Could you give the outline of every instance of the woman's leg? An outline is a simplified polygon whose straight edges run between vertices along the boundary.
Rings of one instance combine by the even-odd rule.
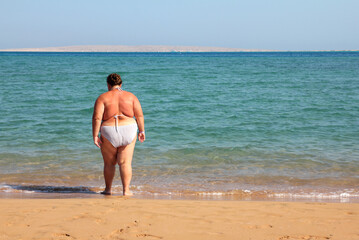
[[[117,159],[117,150],[106,138],[102,137],[101,136],[102,143],[101,148],[101,152],[103,157],[104,163],[104,170],[103,170],[105,181],[106,187],[102,194],[111,194],[111,190],[113,179],[115,174]]]
[[[119,147],[118,149],[117,160],[120,167],[120,171],[123,188],[123,195],[128,196],[129,196],[133,195],[129,188],[132,177],[132,161],[134,149],[136,141],[136,137],[129,145]]]

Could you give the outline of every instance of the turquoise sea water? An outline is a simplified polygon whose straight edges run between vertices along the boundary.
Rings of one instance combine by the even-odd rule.
[[[134,156],[132,188],[137,195],[158,196],[188,196],[213,197],[221,199],[253,199],[257,197],[296,199],[336,199],[342,201],[357,201],[359,197],[359,52],[284,52],[280,53],[0,53],[0,192],[25,192],[30,195],[39,192],[98,192],[104,185],[101,154],[93,144],[91,134],[91,120],[94,102],[98,95],[106,91],[106,76],[114,71],[122,75],[123,89],[133,92],[140,100],[145,114],[146,134],[146,143],[137,143]],[[119,193],[122,188],[118,171],[114,190]]]

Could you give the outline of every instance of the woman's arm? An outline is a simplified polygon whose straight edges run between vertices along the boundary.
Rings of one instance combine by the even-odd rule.
[[[138,138],[140,142],[144,142],[145,140],[145,133],[144,118],[142,108],[140,103],[136,96],[134,99],[134,105],[133,103],[134,109],[134,113],[135,117],[138,127],[139,131]]]
[[[99,137],[98,137],[100,129],[101,123],[103,117],[104,109],[104,104],[100,97],[96,100],[94,107],[94,110],[92,120],[92,131],[94,143],[97,147],[101,148],[101,145],[102,143]]]

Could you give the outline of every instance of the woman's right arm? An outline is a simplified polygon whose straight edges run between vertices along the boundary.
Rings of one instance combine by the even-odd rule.
[[[136,96],[134,98],[134,105],[133,103],[134,109],[134,114],[138,127],[139,131],[138,138],[140,142],[144,142],[145,140],[145,133],[144,118],[142,108],[140,103]]]
[[[97,147],[101,148],[101,145],[102,143],[99,137],[98,137],[100,129],[104,111],[104,104],[102,100],[101,102],[100,96],[96,101],[94,106],[94,110],[92,120],[92,130],[94,143]]]

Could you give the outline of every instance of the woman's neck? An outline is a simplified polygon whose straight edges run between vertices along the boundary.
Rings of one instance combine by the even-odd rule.
[[[119,85],[115,85],[113,86],[109,89],[110,91],[115,89],[120,88],[121,90],[121,86]]]

